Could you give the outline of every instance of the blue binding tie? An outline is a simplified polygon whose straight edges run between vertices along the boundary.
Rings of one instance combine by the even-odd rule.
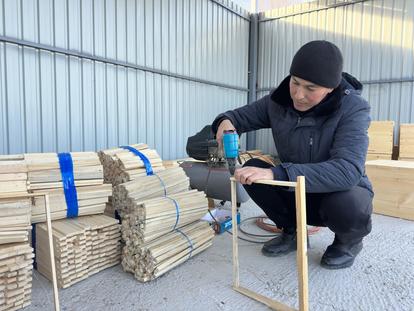
[[[78,212],[79,208],[78,204],[77,193],[74,180],[73,165],[72,157],[70,153],[59,153],[58,155],[62,180],[63,187],[67,209],[67,218],[73,218],[78,216]]]
[[[175,204],[176,210],[176,222],[174,226],[173,230],[175,230],[179,221],[180,211],[178,203],[175,199],[166,196],[166,198],[171,200]]]
[[[178,229],[176,229],[174,230],[182,234],[187,240],[190,246],[190,251],[188,259],[191,258],[194,247],[193,244],[191,240],[185,233]]]
[[[151,164],[148,158],[142,153],[136,149],[130,146],[123,146],[119,147],[128,150],[133,153],[141,159],[144,164],[146,171],[147,176],[153,175],[154,174],[153,171]]]
[[[156,176],[159,180],[164,190],[164,196],[168,196],[167,195],[166,187],[164,182],[161,178],[161,177],[156,174],[153,175]]]

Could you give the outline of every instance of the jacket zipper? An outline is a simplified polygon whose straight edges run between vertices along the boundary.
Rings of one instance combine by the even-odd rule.
[[[313,156],[312,158],[313,144],[313,134],[311,134],[309,142],[310,156],[310,163],[312,163],[312,160]]]
[[[300,117],[298,117],[297,123],[297,127],[300,123],[302,118]]]

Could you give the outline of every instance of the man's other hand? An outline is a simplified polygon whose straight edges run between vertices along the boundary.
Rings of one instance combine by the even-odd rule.
[[[274,180],[274,175],[272,170],[270,169],[261,168],[249,166],[247,166],[242,168],[236,169],[234,176],[236,180],[242,184],[246,184],[250,185],[256,181],[259,180]]]

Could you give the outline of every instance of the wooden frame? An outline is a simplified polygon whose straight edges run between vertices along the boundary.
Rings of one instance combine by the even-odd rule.
[[[308,311],[308,273],[307,250],[306,212],[305,176],[298,176],[296,182],[292,182],[264,180],[255,181],[255,183],[275,186],[286,186],[295,188],[296,208],[297,232],[297,264],[298,272],[299,294],[299,311]],[[238,252],[238,229],[236,220],[237,208],[237,204],[236,181],[234,177],[231,177],[232,222],[233,244],[233,289],[246,296],[262,303],[274,310],[287,311],[295,311],[296,309],[290,307],[280,302],[271,299],[241,286],[240,287]]]
[[[26,198],[39,197],[44,197],[45,201],[45,208],[47,227],[50,256],[52,274],[54,298],[55,311],[60,311],[57,282],[56,273],[55,263],[54,258],[54,252],[52,235],[52,231],[50,211],[49,198],[49,194],[45,193],[37,193],[33,194],[29,193],[25,194],[26,193],[8,193],[4,194],[0,194],[0,199]]]

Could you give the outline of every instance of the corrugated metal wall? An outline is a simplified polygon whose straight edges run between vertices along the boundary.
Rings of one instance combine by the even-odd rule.
[[[275,10],[261,14],[259,25],[258,99],[267,94],[270,88],[277,86],[289,72],[290,63],[295,52],[306,42],[317,39],[324,39],[334,42],[342,50],[344,57],[344,70],[358,78],[364,85],[363,96],[371,103],[373,120],[393,120],[397,123],[414,123],[414,0],[376,0],[372,1],[317,1]],[[268,130],[263,130],[257,133],[257,147],[269,152],[275,153],[274,143]]]
[[[157,149],[164,159],[184,157],[186,139],[207,124],[220,112],[243,105],[247,102],[247,83],[249,24],[248,14],[237,6],[226,0],[42,0],[36,1],[0,0],[0,154],[28,152],[95,150],[137,142],[145,142]]]

